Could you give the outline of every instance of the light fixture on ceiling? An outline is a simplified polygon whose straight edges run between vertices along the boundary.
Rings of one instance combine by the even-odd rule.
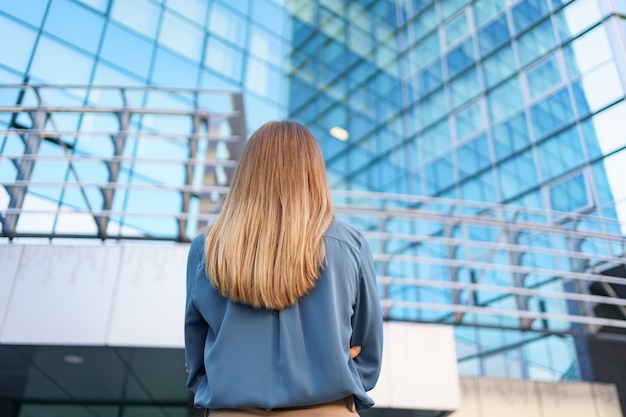
[[[74,365],[80,365],[84,363],[84,360],[82,356],[72,354],[68,354],[63,357],[64,361],[69,364]]]
[[[349,139],[349,135],[348,131],[338,126],[335,126],[330,129],[330,134],[334,137],[341,141],[346,141]]]

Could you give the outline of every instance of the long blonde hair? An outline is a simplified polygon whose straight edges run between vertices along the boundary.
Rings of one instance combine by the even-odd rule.
[[[325,258],[323,235],[333,219],[332,209],[323,156],[316,140],[307,128],[293,121],[272,121],[263,125],[249,139],[233,178],[230,190],[222,210],[214,224],[208,229],[205,240],[206,270],[211,283],[225,297],[258,308],[283,309],[292,305],[315,286]]]

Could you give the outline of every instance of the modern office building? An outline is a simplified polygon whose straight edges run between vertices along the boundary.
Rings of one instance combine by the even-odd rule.
[[[115,242],[128,240],[186,242],[214,217],[246,137],[266,120],[291,118],[307,125],[320,141],[338,214],[366,231],[376,257],[383,305],[388,321],[446,324],[453,327],[460,375],[538,381],[596,381],[614,383],[626,410],[626,184],[626,15],[626,2],[617,0],[0,0],[0,191],[1,249],[37,243]],[[37,341],[9,337],[18,285],[10,281],[4,301],[0,344],[4,357],[27,358]],[[20,413],[25,417],[51,405],[35,397]],[[125,404],[125,411],[144,404],[139,400]],[[5,380],[12,374],[0,369]]]

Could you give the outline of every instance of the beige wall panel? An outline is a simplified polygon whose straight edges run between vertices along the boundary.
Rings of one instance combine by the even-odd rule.
[[[480,394],[480,401],[481,417],[541,417],[539,400],[535,390],[534,382],[525,380],[509,380],[485,378],[479,378],[477,381]]]
[[[464,377],[459,380],[461,400],[459,409],[451,414],[450,417],[481,417],[480,410],[479,395],[477,385],[477,378],[471,377]]]
[[[594,404],[591,384],[585,383],[562,382],[556,383],[547,383],[537,382],[536,385],[541,401],[543,413],[543,417],[597,417]]]
[[[107,340],[107,344],[114,346],[142,346],[179,348],[184,346],[184,317],[186,290],[186,261],[190,245],[169,245],[125,245],[121,260],[121,269],[115,296]]]
[[[6,312],[5,320],[0,337],[1,343],[14,344],[30,344],[103,345],[119,266],[121,247],[117,246],[91,245],[77,246],[49,245],[25,245],[20,258],[13,288]]]
[[[1,328],[5,315],[8,308],[9,302],[18,268],[18,265],[22,254],[23,246],[19,245],[5,245],[0,248],[0,335],[2,328]]]
[[[594,394],[595,404],[597,412],[597,417],[623,417],[623,416],[616,387],[611,384],[593,383],[592,388]]]

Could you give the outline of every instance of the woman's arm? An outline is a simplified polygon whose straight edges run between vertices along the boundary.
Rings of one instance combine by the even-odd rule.
[[[204,359],[204,347],[208,330],[208,325],[193,303],[193,293],[195,289],[196,272],[203,256],[203,246],[204,246],[202,237],[197,237],[192,243],[188,257],[186,274],[187,288],[185,319],[185,358],[188,374],[187,386],[191,391],[196,392],[199,385],[205,376]]]
[[[376,283],[375,271],[371,249],[363,236],[360,254],[360,273],[358,291],[352,319],[352,345],[361,349],[354,358],[355,364],[365,389],[370,390],[374,387],[379,377],[382,358],[383,330],[382,311]]]

